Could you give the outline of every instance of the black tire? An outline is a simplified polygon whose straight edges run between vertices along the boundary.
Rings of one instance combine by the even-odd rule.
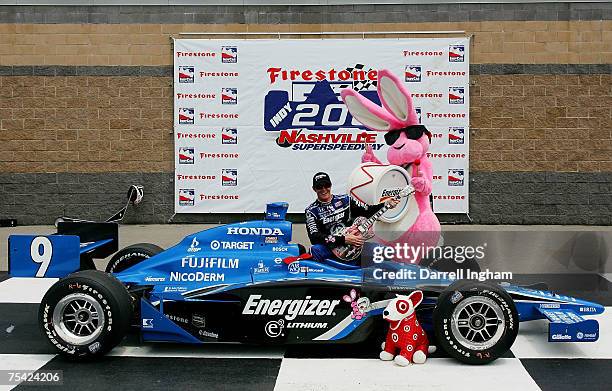
[[[107,266],[105,271],[108,273],[117,273],[137,264],[165,250],[164,249],[156,245],[148,243],[141,243],[132,245],[126,247],[114,254]]]
[[[51,344],[64,356],[71,359],[90,359],[102,356],[116,346],[125,336],[130,326],[131,315],[133,310],[132,300],[128,292],[121,282],[113,276],[98,270],[88,270],[74,273],[60,280],[49,289],[42,300],[39,309],[39,323],[42,333]],[[78,330],[75,320],[78,316],[81,321],[91,319],[90,323]],[[79,312],[74,310],[75,306],[88,308],[92,310],[80,317]],[[95,331],[87,330],[81,334],[84,328],[93,328]],[[94,311],[98,316],[90,316]]]
[[[513,301],[509,294],[498,286],[489,283],[466,280],[460,280],[452,284],[444,291],[440,295],[433,313],[434,330],[437,343],[451,356],[464,363],[478,365],[488,363],[500,357],[510,349],[516,338],[519,327],[519,317]],[[476,315],[476,311],[484,313]],[[473,312],[470,316],[466,314]]]

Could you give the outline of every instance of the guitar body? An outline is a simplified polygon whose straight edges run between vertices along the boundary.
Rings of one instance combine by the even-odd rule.
[[[357,236],[362,236],[365,241],[375,236],[371,227],[364,234],[359,231],[359,226],[368,220],[364,217],[357,217],[350,227],[342,227],[334,232],[332,232],[332,235],[337,236],[343,236],[349,233],[351,233]],[[334,255],[341,260],[346,261],[352,261],[360,256],[363,248],[347,244],[342,246],[336,247],[331,250]]]
[[[356,218],[351,226],[347,228],[341,225],[331,230],[332,236],[344,236],[348,233],[358,236],[362,236],[365,241],[375,236],[373,230],[374,223],[381,218],[386,211],[391,207],[385,204],[382,208],[369,218],[361,217],[362,216]],[[346,261],[351,261],[359,257],[362,251],[362,247],[356,247],[352,245],[345,245],[331,249],[332,253],[341,260]],[[407,197],[414,193],[414,189],[412,186],[408,185],[401,190],[398,195],[392,197],[397,200]]]

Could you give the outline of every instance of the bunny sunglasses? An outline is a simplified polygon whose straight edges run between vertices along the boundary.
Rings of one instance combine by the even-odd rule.
[[[424,133],[428,136],[431,142],[431,133],[427,130],[425,126],[421,125],[414,125],[403,128],[392,130],[386,133],[384,136],[386,144],[390,146],[394,144],[400,136],[403,131],[409,139],[416,140],[420,138]]]

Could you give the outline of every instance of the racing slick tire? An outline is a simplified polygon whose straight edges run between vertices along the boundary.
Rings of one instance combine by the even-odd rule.
[[[93,270],[76,272],[58,281],[47,291],[42,300],[39,309],[39,324],[43,334],[52,345],[64,356],[71,359],[91,359],[102,356],[116,346],[125,336],[130,326],[131,315],[133,310],[132,300],[127,290],[117,278],[101,271]]]
[[[438,346],[442,347],[450,356],[464,363],[477,365],[489,363],[500,357],[510,349],[516,338],[519,326],[519,317],[513,301],[509,294],[498,286],[489,283],[466,280],[455,281],[440,294],[433,315],[434,331]]]
[[[109,262],[106,268],[106,273],[117,273],[137,264],[165,250],[164,249],[156,245],[148,243],[140,243],[138,244],[130,245],[115,253]]]

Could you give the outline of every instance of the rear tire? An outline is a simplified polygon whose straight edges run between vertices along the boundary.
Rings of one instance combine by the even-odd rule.
[[[88,270],[74,273],[60,280],[49,289],[42,300],[39,309],[39,324],[43,334],[52,345],[64,356],[71,359],[89,359],[102,356],[116,346],[124,337],[129,329],[132,311],[132,300],[128,292],[121,282],[113,276],[103,272],[94,270]]]
[[[516,338],[519,327],[519,317],[513,301],[509,294],[498,286],[489,283],[466,280],[461,280],[453,283],[440,295],[433,313],[434,328],[437,345],[442,347],[449,355],[464,363],[477,365],[491,362],[503,355],[510,349]]]
[[[125,247],[119,251],[112,257],[107,266],[105,271],[108,273],[115,273],[120,272],[162,252],[164,249],[156,245],[148,243],[140,243]]]

